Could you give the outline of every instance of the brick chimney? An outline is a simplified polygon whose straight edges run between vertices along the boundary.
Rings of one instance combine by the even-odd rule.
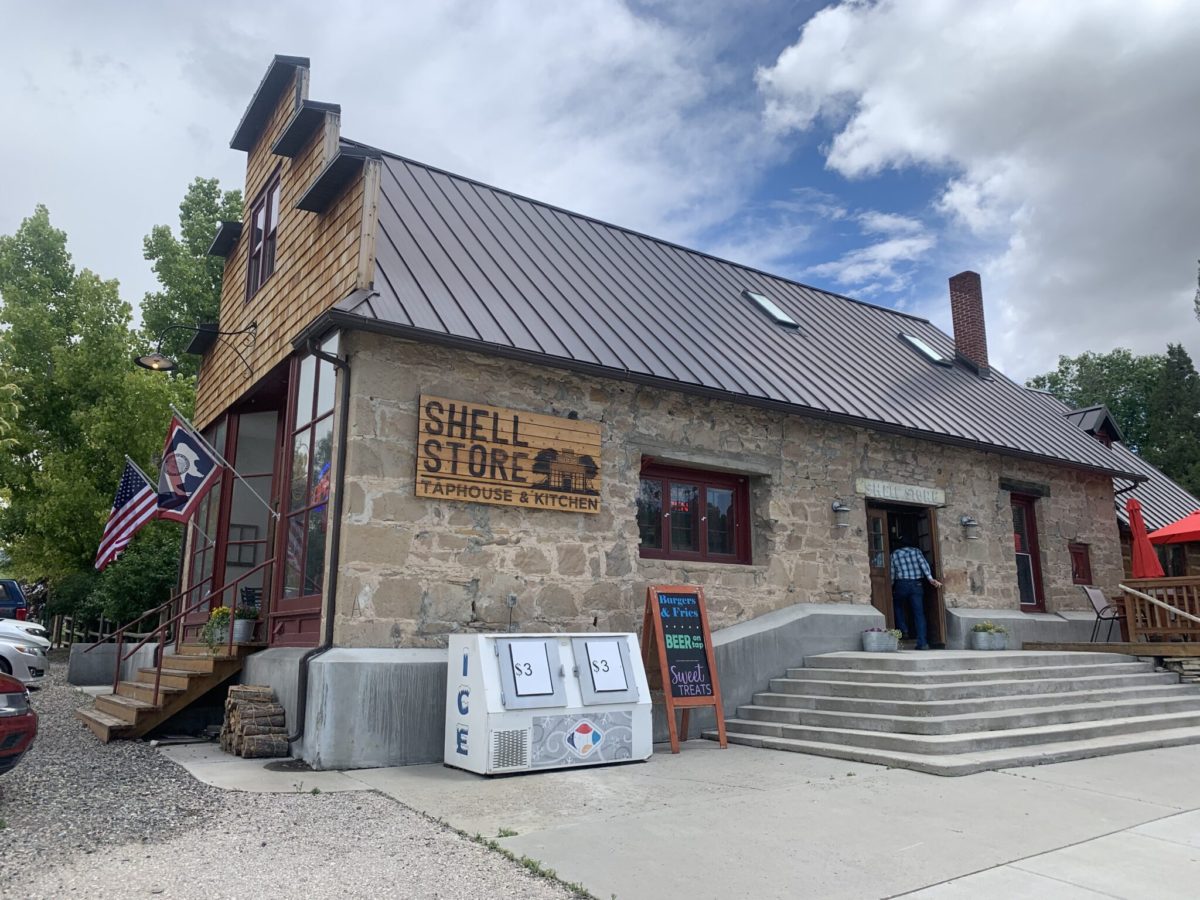
[[[965,362],[981,376],[987,377],[989,366],[980,274],[972,271],[965,271],[949,278],[949,284],[953,329],[957,357]]]

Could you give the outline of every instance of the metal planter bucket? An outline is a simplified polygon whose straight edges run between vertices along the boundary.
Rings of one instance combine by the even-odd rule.
[[[250,642],[253,637],[253,633],[256,621],[248,619],[240,619],[234,621],[233,636],[234,643]]]
[[[976,650],[989,650],[994,649],[993,642],[993,634],[990,632],[980,632],[972,631],[970,634],[970,641],[971,649]]]
[[[870,652],[895,652],[898,648],[898,640],[892,635],[887,632],[877,632],[863,631],[862,636],[863,650]]]

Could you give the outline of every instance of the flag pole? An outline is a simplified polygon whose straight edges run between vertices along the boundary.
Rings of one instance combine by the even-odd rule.
[[[173,404],[169,404],[170,408],[186,430],[208,450],[220,464],[229,470],[252,494],[267,510],[275,519],[279,520],[279,513],[275,510],[271,506],[204,437],[194,428],[190,422]]]

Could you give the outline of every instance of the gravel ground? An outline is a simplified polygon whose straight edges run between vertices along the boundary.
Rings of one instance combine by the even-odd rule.
[[[173,898],[310,898],[378,896],[412,898],[568,898],[574,895],[561,885],[535,876],[513,862],[378,793],[256,794],[228,792],[201,784],[146,744],[121,741],[102,746],[71,713],[89,700],[65,683],[65,662],[53,657],[48,685],[33,698],[40,720],[38,741],[16,769],[0,779],[0,816],[7,824],[0,853],[0,895],[53,899],[77,894],[95,898],[154,896]]]

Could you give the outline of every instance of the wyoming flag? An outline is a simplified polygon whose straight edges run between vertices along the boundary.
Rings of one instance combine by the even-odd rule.
[[[216,482],[220,469],[218,463],[203,440],[193,432],[176,416],[172,420],[164,448],[157,489],[157,502],[160,518],[183,522],[189,518],[208,489]]]

